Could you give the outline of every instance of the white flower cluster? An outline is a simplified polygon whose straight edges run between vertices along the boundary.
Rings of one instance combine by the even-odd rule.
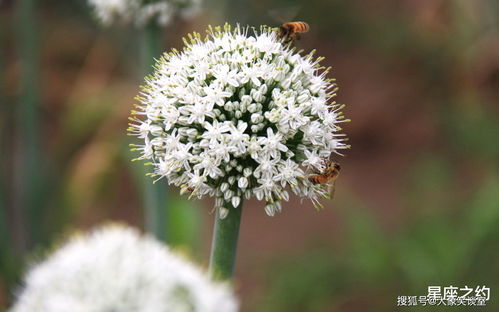
[[[161,243],[150,237],[140,235],[135,229],[114,225],[99,229],[86,236],[75,237],[43,262],[33,267],[27,275],[24,289],[10,312],[106,312],[110,311],[131,312],[141,311],[148,312],[233,312],[238,310],[238,303],[228,285],[215,283],[206,274],[189,262],[173,253]]]
[[[132,23],[141,26],[149,22],[155,22],[163,26],[167,25],[175,14],[179,14],[185,17],[191,16],[198,12],[201,4],[201,0],[88,0],[89,4],[93,7],[98,18],[104,25],[109,25],[115,23],[129,24]]]
[[[146,79],[147,83],[138,99],[140,103],[132,113],[129,131],[145,141],[143,145],[133,145],[142,155],[136,159],[150,160],[155,170],[151,175],[157,178],[167,177],[168,182],[199,198],[205,195],[215,196],[221,218],[226,217],[229,206],[238,207],[242,199],[253,197],[266,202],[265,211],[270,216],[281,210],[280,200],[289,200],[287,185],[297,196],[309,198],[318,206],[318,197],[327,197],[327,186],[308,181],[308,175],[322,170],[326,161],[332,153],[348,147],[338,125],[345,120],[340,111],[342,106],[328,101],[335,95],[337,88],[333,80],[325,77],[328,70],[319,66],[319,59],[313,57],[313,53],[303,56],[281,40],[275,30],[264,27],[259,31],[226,25],[209,30],[205,41],[196,33],[189,35],[184,51],[166,54],[157,62],[155,73]]]

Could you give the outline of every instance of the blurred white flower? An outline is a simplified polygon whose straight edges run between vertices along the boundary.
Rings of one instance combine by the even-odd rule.
[[[178,14],[188,18],[200,10],[201,0],[87,0],[93,8],[98,19],[105,25],[110,25],[114,23],[131,24],[142,26],[150,22],[154,22],[165,27],[171,20],[173,15]]]
[[[176,255],[165,246],[153,238],[143,235],[131,228],[115,225],[103,227],[85,236],[76,236],[41,263],[33,267],[26,276],[24,288],[10,312],[107,312],[111,311],[130,312],[225,312],[237,311],[238,304],[228,285],[215,283],[202,271],[186,260]]]
[[[265,210],[270,216],[281,210],[280,200],[289,200],[287,185],[298,196],[310,198],[315,205],[319,205],[317,198],[327,195],[327,186],[312,184],[307,177],[310,172],[323,169],[324,161],[340,149],[348,148],[338,123],[346,121],[340,111],[343,106],[331,101],[337,90],[334,80],[325,78],[328,71],[319,65],[320,58],[314,58],[312,53],[303,56],[281,40],[273,29],[263,27],[259,30],[226,26],[208,30],[206,40],[196,33],[189,34],[184,51],[167,53],[157,62],[155,73],[146,80],[137,110],[133,111],[129,132],[145,141],[133,149],[141,153],[138,158],[152,162],[154,170],[151,174],[155,179],[166,178],[168,182],[181,188],[181,193],[188,193],[199,198],[205,195],[215,196],[217,209],[225,208],[220,215],[227,215],[229,206],[238,206],[241,200],[253,197],[265,201]],[[165,144],[149,144],[157,139]],[[149,145],[154,150],[151,155]]]

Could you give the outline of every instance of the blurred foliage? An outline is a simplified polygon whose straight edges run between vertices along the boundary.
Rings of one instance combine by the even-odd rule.
[[[333,246],[309,249],[297,255],[286,255],[275,260],[269,265],[264,274],[268,288],[260,301],[254,302],[253,311],[355,311],[361,307],[369,307],[369,311],[382,311],[393,310],[398,296],[426,295],[428,285],[471,287],[485,285],[493,290],[499,287],[498,274],[499,270],[497,240],[499,233],[499,198],[496,193],[499,188],[499,176],[493,175],[484,180],[472,197],[466,201],[457,201],[435,208],[441,210],[456,210],[459,216],[451,217],[448,212],[429,219],[425,212],[415,214],[408,225],[393,233],[381,231],[375,220],[365,207],[345,203],[342,215],[347,223],[344,249]],[[493,295],[484,311],[496,311],[499,306]],[[449,307],[431,307],[432,311],[448,311]],[[469,307],[452,307],[452,311],[469,311]],[[426,173],[439,175],[439,167],[434,167]],[[415,187],[427,188],[426,181],[420,181]],[[404,311],[418,311],[418,308],[404,307]],[[412,205],[417,212],[420,205],[416,200]],[[352,203],[355,199],[345,201]]]

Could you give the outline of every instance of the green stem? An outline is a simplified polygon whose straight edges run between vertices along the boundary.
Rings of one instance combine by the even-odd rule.
[[[162,41],[163,37],[163,33],[161,27],[155,23],[151,22],[144,27],[143,31],[142,54],[143,74],[150,74],[152,71],[152,67],[155,63],[155,59],[159,58],[163,52]]]
[[[2,161],[0,164],[0,254],[4,254],[5,246],[7,246],[9,241],[8,236],[8,230],[7,211],[8,207],[7,202],[6,190],[7,164],[10,160],[6,151],[7,147],[10,146],[7,134],[8,130],[7,123],[10,116],[8,107],[10,108],[4,95],[5,93],[4,86],[6,83],[6,79],[4,79],[4,75],[0,75],[0,146],[5,147],[0,150],[0,158]],[[5,41],[3,37],[0,37],[0,73],[4,73],[5,69],[3,48]],[[1,19],[5,17],[1,16]],[[1,263],[1,256],[0,261]]]
[[[38,198],[37,190],[39,178],[40,166],[38,113],[39,99],[39,71],[38,26],[36,22],[36,0],[19,0],[17,8],[17,25],[20,65],[20,79],[19,102],[17,110],[18,138],[18,166],[16,170],[16,209],[15,214],[22,232],[29,232],[23,239],[21,249],[31,246],[42,237],[43,210]]]
[[[227,216],[223,219],[219,219],[219,211],[216,212],[214,230],[213,234],[209,270],[213,278],[220,280],[224,280],[231,279],[233,275],[235,265],[237,249],[239,231],[242,212],[243,200],[237,208],[233,208],[230,203],[225,203],[223,206],[230,210]]]
[[[167,208],[168,190],[167,183],[162,179],[153,184],[150,178],[143,177],[143,183],[145,226],[148,231],[153,234],[159,239],[166,242],[168,238],[167,229]],[[143,28],[142,57],[142,66],[144,75],[151,74],[155,60],[159,58],[162,52],[162,32],[160,26],[155,23],[150,23]],[[150,171],[145,168],[144,174]]]
[[[167,186],[163,181],[159,181],[153,184],[150,178],[145,178],[144,185],[145,226],[147,230],[157,238],[165,242],[166,242],[168,238],[166,226],[167,222]]]

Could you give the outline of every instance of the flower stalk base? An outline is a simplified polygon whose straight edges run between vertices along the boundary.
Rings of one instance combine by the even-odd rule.
[[[237,248],[243,201],[241,201],[237,208],[233,208],[230,203],[225,203],[224,207],[228,208],[230,211],[224,219],[221,219],[219,215],[221,209],[217,209],[213,235],[209,269],[212,277],[218,280],[224,280],[231,279],[233,275],[235,264]]]

